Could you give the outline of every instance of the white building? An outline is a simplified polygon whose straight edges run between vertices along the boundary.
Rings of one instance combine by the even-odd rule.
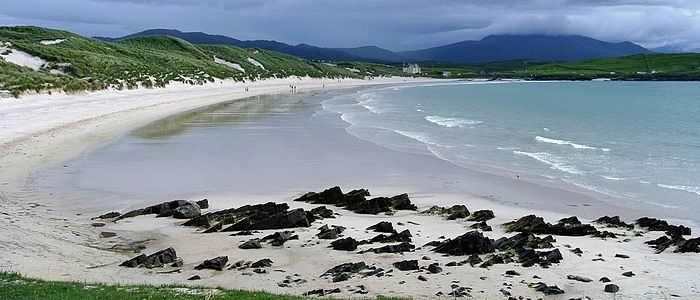
[[[419,65],[417,64],[411,64],[408,66],[403,68],[403,72],[405,73],[412,74],[417,74],[421,73],[421,69]]]

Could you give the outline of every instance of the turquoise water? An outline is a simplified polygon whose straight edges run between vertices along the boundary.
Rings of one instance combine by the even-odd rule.
[[[347,131],[356,136],[396,150],[433,155],[462,166],[547,182],[560,186],[582,188],[595,194],[631,199],[665,207],[700,210],[700,84],[679,82],[528,82],[513,83],[466,84],[462,83],[383,87],[335,97],[322,103],[324,110],[339,113],[348,124]]]

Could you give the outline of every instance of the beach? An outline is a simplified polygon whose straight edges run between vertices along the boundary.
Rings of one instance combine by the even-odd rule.
[[[561,251],[562,261],[546,268],[508,263],[483,268],[466,266],[446,267],[449,263],[466,257],[445,256],[422,245],[463,235],[474,222],[418,213],[434,206],[466,205],[470,211],[492,210],[496,217],[487,221],[493,230],[482,233],[495,240],[515,233],[506,233],[500,225],[534,213],[550,223],[576,214],[584,224],[606,215],[619,215],[629,223],[649,212],[604,202],[587,194],[521,180],[515,176],[502,176],[466,169],[434,157],[391,150],[347,133],[340,116],[320,109],[322,101],[341,88],[426,81],[422,79],[380,78],[369,81],[353,80],[268,80],[250,83],[223,82],[199,86],[172,86],[165,89],[97,92],[81,95],[35,95],[0,103],[2,208],[0,245],[0,269],[46,279],[117,283],[192,284],[216,287],[263,290],[300,295],[311,290],[341,288],[340,297],[376,296],[380,295],[430,298],[447,295],[460,287],[475,299],[507,298],[507,294],[535,298],[544,296],[530,286],[542,282],[566,291],[564,295],[545,296],[554,299],[584,298],[603,299],[611,298],[598,278],[607,277],[621,289],[616,299],[698,298],[700,279],[693,271],[700,261],[696,253],[674,253],[670,250],[657,254],[644,242],[665,235],[655,230],[639,236],[624,228],[599,228],[618,234],[618,238],[603,239],[587,236],[554,236],[554,245]],[[142,215],[94,227],[92,217],[112,211],[124,212],[175,199],[209,200],[208,212],[245,205],[269,202],[287,203],[291,208],[312,209],[319,206],[293,200],[307,192],[318,191],[338,185],[346,192],[366,187],[373,196],[391,196],[407,193],[418,211],[398,210],[393,214],[359,214],[327,204],[337,215],[294,230],[299,240],[288,241],[281,247],[242,250],[236,246],[252,238],[220,232],[202,235],[195,228],[179,226],[182,220]],[[145,163],[105,165],[120,152],[103,151],[109,143],[134,146],[125,153],[138,153],[143,140],[129,140],[129,133],[164,117],[223,102],[246,98],[244,114],[261,116],[234,121],[235,135],[223,135],[227,160],[203,162],[230,165],[228,172],[208,174],[196,156],[181,156],[182,165],[169,171],[174,175],[130,173],[140,167],[171,166]],[[377,235],[366,228],[381,221],[390,221],[398,231],[410,229],[413,244],[420,249],[400,254],[333,250],[315,236],[322,225],[345,226],[344,236],[362,240]],[[422,268],[438,262],[442,272],[408,271],[385,272],[383,277],[354,275],[352,279],[336,283],[319,275],[339,264],[359,261],[388,271],[394,262],[416,259]],[[118,264],[134,256],[139,246],[148,254],[173,246],[185,262],[180,273],[159,274],[160,269],[124,268]],[[273,263],[264,274],[235,270],[193,270],[201,261],[226,254],[230,261],[270,259]],[[284,107],[257,107],[254,103],[274,99],[249,97],[274,94],[290,94],[290,85],[295,85],[301,93]],[[152,135],[153,147],[166,140],[193,149],[207,140],[196,140],[193,135],[175,133],[183,139]],[[60,189],[68,184],[60,178],[71,178],[91,193],[77,194],[80,189]],[[695,220],[679,218],[669,222],[690,227],[695,233],[699,228]],[[593,283],[569,279],[570,274],[592,279]],[[281,284],[287,279],[305,279],[302,284]],[[192,275],[202,276],[203,280],[187,281]],[[117,237],[99,237],[104,232],[114,233]],[[114,172],[99,173],[101,165]],[[259,236],[270,234],[276,230],[262,230]],[[366,250],[377,245],[362,245],[359,250]],[[227,112],[235,114],[236,101]],[[200,157],[219,154],[205,151]],[[187,123],[187,117],[172,124]],[[634,277],[621,275],[632,270]],[[145,191],[133,191],[139,185]]]

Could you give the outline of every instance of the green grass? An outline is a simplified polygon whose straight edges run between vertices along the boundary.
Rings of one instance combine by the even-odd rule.
[[[217,79],[254,80],[269,78],[283,78],[293,76],[320,78],[362,78],[366,74],[357,74],[338,66],[331,66],[263,49],[246,49],[221,45],[194,45],[180,39],[168,36],[158,36],[138,37],[111,43],[84,37],[70,32],[30,26],[0,27],[0,42],[11,42],[14,48],[46,60],[47,64],[38,71],[0,61],[0,90],[10,90],[15,96],[30,91],[62,90],[69,92],[110,88],[131,89],[138,87],[162,87],[171,82],[180,82],[192,84],[203,84]],[[373,76],[400,75],[395,68],[389,66],[380,68],[373,64],[355,63],[373,71]],[[242,72],[214,61],[214,57],[238,64],[246,70]],[[50,45],[42,45],[41,40],[66,39],[61,43]],[[250,62],[249,58],[260,62],[265,68],[259,68]],[[64,74],[55,74],[58,70]]]
[[[232,290],[219,288],[197,287],[189,287],[173,285],[156,286],[144,285],[118,285],[94,284],[71,282],[47,281],[28,278],[14,273],[0,272],[0,299],[52,299],[61,300],[84,299],[103,299],[107,300],[118,299],[164,299],[181,299],[185,300],[204,299],[253,299],[298,300],[307,298],[298,296],[284,295],[279,295],[258,291],[252,291]],[[378,297],[377,299],[399,299],[395,298]]]

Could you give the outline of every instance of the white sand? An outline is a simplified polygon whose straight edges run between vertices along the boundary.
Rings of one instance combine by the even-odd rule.
[[[0,56],[7,62],[26,67],[36,70],[40,69],[47,61],[20,50],[14,49],[7,43],[4,44],[0,43]],[[9,54],[4,54],[7,50],[11,50]]]
[[[53,45],[58,44],[65,41],[67,39],[55,39],[53,40],[43,40],[39,42],[43,45]]]
[[[234,69],[245,73],[245,69],[239,64],[230,62],[219,58],[215,56],[214,57],[214,61],[217,63],[225,65]]]
[[[300,245],[318,241],[313,236],[321,224],[343,225],[350,229],[344,234],[359,239],[375,235],[363,229],[381,220],[391,220],[400,229],[409,228],[414,236],[414,244],[420,246],[441,236],[454,237],[467,231],[471,222],[447,221],[435,216],[424,216],[402,211],[393,216],[374,216],[360,215],[331,207],[340,217],[319,222],[307,229],[297,229],[300,240],[287,242],[283,248],[274,248],[267,245],[262,250],[239,250],[237,244],[251,237],[229,237],[226,233],[196,234],[194,229],[181,227],[175,219],[143,216],[96,228],[89,226],[88,217],[55,205],[50,198],[39,197],[36,191],[26,188],[31,173],[44,165],[60,162],[134,128],[164,116],[208,104],[259,94],[288,91],[289,85],[294,84],[301,90],[353,86],[412,80],[402,79],[350,80],[270,80],[252,83],[221,82],[203,86],[173,85],[165,89],[122,91],[104,91],[81,95],[36,95],[17,100],[0,101],[0,188],[0,269],[20,271],[24,274],[50,279],[130,283],[177,283],[229,288],[264,289],[276,292],[298,294],[317,288],[341,287],[346,297],[356,296],[347,292],[348,286],[367,285],[371,295],[403,295],[430,299],[439,291],[449,293],[451,281],[457,280],[459,285],[473,287],[472,295],[477,299],[503,299],[499,291],[506,284],[512,284],[511,294],[535,298],[543,297],[525,285],[530,282],[543,282],[563,288],[568,293],[550,299],[565,299],[587,296],[597,299],[608,299],[612,296],[602,292],[603,285],[596,280],[605,275],[622,288],[616,299],[665,299],[676,293],[685,299],[699,299],[700,277],[695,269],[700,263],[700,255],[665,252],[658,255],[642,242],[658,237],[661,233],[651,233],[641,237],[628,236],[630,241],[564,237],[555,237],[564,257],[561,263],[548,269],[537,267],[523,268],[515,264],[497,265],[489,269],[444,266],[448,261],[459,261],[465,257],[443,257],[425,249],[403,255],[393,254],[380,255],[348,253],[326,249],[328,241],[306,247]],[[497,225],[533,212],[553,223],[565,215],[497,204],[489,200],[425,190],[420,186],[367,186],[376,196],[408,192],[421,210],[433,205],[466,204],[470,210],[493,209],[498,218],[488,222],[496,231],[485,234],[495,239],[504,235]],[[364,261],[389,270],[392,262],[417,258],[422,267],[436,260],[443,265],[443,273],[434,275],[394,270],[392,277],[358,279],[335,284],[318,276],[339,263]],[[148,239],[146,254],[168,247],[174,247],[186,263],[182,273],[156,274],[157,270],[118,268],[118,263],[135,255],[101,250],[119,243]],[[203,260],[228,254],[230,261],[270,258],[275,262],[267,274],[244,275],[239,271],[195,271],[192,267]],[[210,196],[211,211],[251,203],[293,199],[291,194],[275,194],[254,197]],[[310,282],[297,287],[283,288],[276,285],[286,277],[295,273]],[[569,273],[589,277],[595,282],[583,283],[567,280]],[[585,253],[580,258],[565,249],[566,244],[581,248]],[[112,231],[118,234],[117,238],[103,239],[97,237],[100,231]],[[522,276],[506,277],[502,273],[513,268]],[[202,275],[203,280],[192,282],[184,280],[194,274]],[[629,279],[620,275],[629,269],[638,275]],[[614,259],[616,252],[630,255],[629,259]],[[293,207],[314,208],[304,203],[289,203]],[[590,261],[600,253],[606,262]],[[418,274],[425,274],[427,282],[417,281]],[[431,257],[431,261],[420,260],[423,255]],[[359,249],[379,246],[367,244]],[[543,279],[532,279],[536,274]]]
[[[255,66],[264,70],[265,70],[265,68],[263,64],[254,59],[249,57],[248,59],[247,57],[248,62],[249,62]]]

